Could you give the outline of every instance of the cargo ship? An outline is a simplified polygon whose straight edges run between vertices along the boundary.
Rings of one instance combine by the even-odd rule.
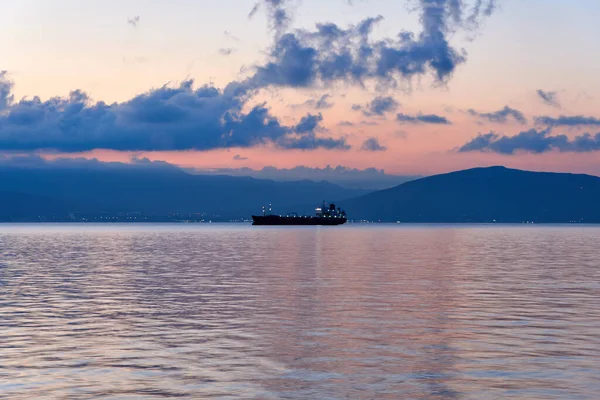
[[[324,202],[322,207],[316,208],[315,216],[300,216],[294,213],[283,216],[281,215],[275,215],[271,213],[271,205],[269,208],[263,207],[263,215],[259,216],[252,215],[253,225],[288,225],[292,226],[299,225],[322,225],[326,226],[341,225],[347,222],[346,213],[334,204],[328,204]]]

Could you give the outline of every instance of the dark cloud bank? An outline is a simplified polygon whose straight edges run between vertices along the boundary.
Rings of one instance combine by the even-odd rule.
[[[186,81],[177,87],[161,87],[122,103],[107,104],[103,102],[92,103],[85,93],[78,91],[72,92],[68,98],[55,98],[45,101],[35,98],[13,102],[5,95],[0,104],[4,104],[0,117],[0,149],[17,151],[52,150],[63,152],[79,152],[97,149],[108,149],[124,151],[201,150],[235,147],[250,147],[265,144],[272,144],[283,149],[313,149],[317,148],[340,149],[348,148],[345,140],[316,136],[323,116],[308,114],[295,125],[287,126],[282,124],[264,104],[255,105],[247,111],[243,111],[250,98],[249,88],[234,82],[221,91],[213,86],[193,87],[193,81]],[[11,87],[4,78],[0,87]]]

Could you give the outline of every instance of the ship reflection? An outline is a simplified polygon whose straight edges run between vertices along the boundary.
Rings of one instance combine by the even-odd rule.
[[[317,384],[321,393],[330,391],[329,395],[338,398],[355,398],[360,391],[362,398],[398,399],[398,393],[421,398],[443,396],[447,398],[456,394],[451,384],[457,357],[452,344],[452,323],[448,311],[456,304],[451,273],[442,260],[433,260],[427,266],[407,260],[388,258],[386,254],[396,254],[397,243],[385,233],[370,232],[377,236],[366,241],[363,232],[345,232],[344,247],[339,249],[335,236],[323,230],[299,236],[293,242],[287,234],[279,240],[274,238],[273,247],[285,247],[287,252],[297,251],[278,261],[279,277],[286,285],[270,283],[271,290],[263,291],[261,300],[269,311],[262,314],[265,333],[269,337],[268,356],[286,366],[286,373],[279,378],[262,382],[270,391],[282,394],[289,390],[309,396]],[[452,257],[452,243],[446,239],[437,245],[436,253]],[[353,382],[342,386],[341,382]]]

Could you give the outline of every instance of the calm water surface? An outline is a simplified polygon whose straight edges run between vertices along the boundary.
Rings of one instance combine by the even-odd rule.
[[[0,225],[0,399],[137,399],[142,398],[237,399],[600,399],[600,227],[432,226],[349,226],[334,228],[276,228],[233,225]]]

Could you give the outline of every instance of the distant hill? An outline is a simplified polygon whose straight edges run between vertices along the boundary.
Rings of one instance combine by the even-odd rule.
[[[47,219],[44,217],[50,217],[57,214],[63,216],[67,215],[69,211],[69,204],[63,201],[59,201],[47,197],[21,193],[7,192],[0,191],[0,221],[18,221],[36,219]]]
[[[271,203],[278,212],[288,212],[287,206],[294,204],[319,204],[324,200],[355,197],[367,192],[363,190],[346,189],[327,182],[300,181],[294,182],[279,182],[243,177],[191,175],[177,168],[163,167],[128,166],[95,168],[44,168],[0,166],[0,192],[4,193],[4,200],[0,201],[0,220],[26,219],[30,216],[76,213],[113,212],[140,212],[149,215],[166,215],[170,213],[203,213],[235,218],[260,212],[262,206]]]
[[[526,221],[532,221],[538,223],[566,223],[571,222],[600,223],[600,177],[574,174],[531,172],[497,167],[472,169],[424,178],[341,202],[342,207],[346,209],[351,219],[412,222],[491,222],[520,223]]]

